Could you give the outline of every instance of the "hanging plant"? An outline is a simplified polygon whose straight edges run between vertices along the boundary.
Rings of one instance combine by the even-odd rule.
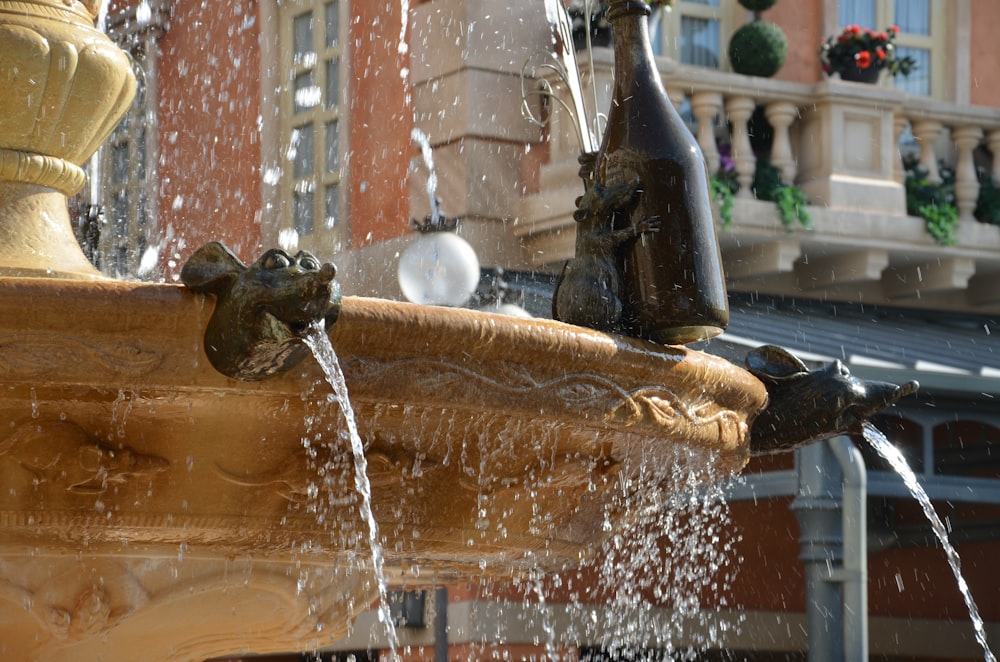
[[[712,175],[709,179],[711,197],[716,203],[723,230],[728,230],[731,226],[733,218],[734,194],[732,186],[732,180],[719,175]]]
[[[906,175],[905,184],[907,213],[912,216],[918,216],[924,219],[926,230],[939,245],[954,245],[957,241],[957,235],[959,220],[954,197],[954,172],[943,164],[940,168],[940,182],[929,181],[927,168],[910,158],[904,164]]]
[[[753,193],[758,200],[774,202],[777,208],[782,224],[788,232],[794,231],[796,224],[807,230],[812,230],[812,219],[807,209],[808,199],[804,192],[797,186],[783,183],[781,179],[779,169],[771,164],[766,158],[760,157],[757,162],[753,185]]]

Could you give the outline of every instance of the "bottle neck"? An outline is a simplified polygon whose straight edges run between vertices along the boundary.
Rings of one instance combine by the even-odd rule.
[[[615,75],[619,82],[625,83],[625,79],[632,79],[636,76],[649,76],[655,73],[655,61],[651,46],[647,19],[651,12],[649,5],[645,1],[629,0],[613,0],[607,14],[607,18],[611,25],[614,43],[615,63]],[[654,77],[659,80],[658,73]]]
[[[616,18],[631,15],[640,15],[644,17],[650,15],[651,11],[649,6],[646,2],[635,0],[613,0],[607,13],[608,20],[613,22]]]

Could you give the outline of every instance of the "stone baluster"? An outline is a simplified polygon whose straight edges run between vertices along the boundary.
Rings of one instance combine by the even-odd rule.
[[[680,112],[687,97],[686,93],[682,88],[675,86],[666,86],[667,95],[674,107]]]
[[[715,131],[716,118],[722,109],[723,103],[722,95],[715,92],[697,92],[691,96],[692,113],[698,122],[697,133],[697,140],[705,158],[709,173],[713,175],[717,173],[720,167],[721,159],[716,140]]]
[[[901,152],[899,148],[901,137],[910,124],[909,120],[898,111],[894,116],[894,124],[893,131],[895,150],[895,160],[893,170],[893,174],[894,180],[901,184],[905,184],[905,170]]]
[[[789,127],[798,116],[798,108],[791,102],[772,102],[765,107],[765,116],[773,128],[774,134],[770,158],[771,164],[779,169],[782,182],[788,185],[794,184],[797,171],[797,163],[793,155],[791,145]]]
[[[961,221],[972,221],[980,186],[976,174],[973,152],[983,137],[983,130],[977,126],[964,125],[954,128],[952,132],[952,138],[958,150],[955,171],[955,183],[954,188],[957,210]]]
[[[755,107],[754,101],[751,97],[741,96],[733,96],[728,99],[725,106],[732,128],[732,155],[740,188],[737,197],[744,198],[753,198],[751,188],[754,177],[756,163],[749,137],[748,124]]]
[[[987,134],[986,139],[986,143],[993,156],[992,167],[992,176],[995,183],[1000,183],[1000,129],[994,129]]]
[[[942,124],[934,120],[922,120],[912,124],[912,132],[920,147],[919,163],[926,168],[928,181],[938,184],[942,181],[938,170],[935,144],[943,129]]]

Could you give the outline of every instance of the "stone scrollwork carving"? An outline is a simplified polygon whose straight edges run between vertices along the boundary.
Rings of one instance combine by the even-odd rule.
[[[95,441],[80,426],[68,421],[32,421],[21,424],[9,437],[0,442],[0,461],[13,462],[31,474],[36,485],[48,483],[77,494],[101,494],[114,485],[124,484],[140,477],[149,477],[167,470],[170,465],[169,461],[160,457],[142,454],[129,447],[113,448]]]
[[[703,407],[688,404],[672,392],[661,387],[640,388],[616,402],[608,416],[609,420],[619,419],[629,425],[648,418],[662,426],[673,429],[683,426],[697,427],[708,426],[713,427],[719,438],[736,440],[741,444],[747,439],[748,427],[739,415],[734,411],[713,406]]]
[[[311,498],[310,491],[310,485],[316,483],[316,476],[300,469],[305,465],[304,458],[301,463],[297,463],[293,466],[285,465],[267,471],[250,474],[241,473],[236,470],[227,469],[217,462],[213,466],[220,478],[232,484],[244,487],[263,488],[270,490],[287,501],[298,504],[304,504]]]
[[[106,628],[109,624],[112,609],[109,597],[103,588],[95,584],[84,590],[77,598],[73,611],[70,615],[69,632],[70,637],[80,637],[96,633]]]
[[[278,466],[261,472],[249,473],[226,467],[218,461],[214,464],[214,470],[221,479],[238,486],[267,489],[291,503],[303,504],[315,499],[319,481],[318,472],[305,469],[309,464],[304,452]],[[396,449],[375,450],[370,449],[365,453],[367,464],[367,474],[371,488],[381,488],[400,483],[418,473],[422,474],[440,467],[440,463],[423,456]],[[342,466],[348,471],[355,471],[352,462],[345,450]],[[335,459],[332,464],[340,464]],[[329,466],[323,470],[329,472]]]
[[[409,390],[405,396],[419,400],[461,398],[473,384],[487,393],[537,401],[554,401],[564,411],[592,420],[631,427],[643,425],[654,426],[669,432],[680,429],[711,428],[711,434],[738,444],[744,444],[748,433],[747,425],[737,412],[713,404],[706,406],[686,402],[667,387],[652,385],[634,387],[626,386],[599,374],[580,372],[548,378],[535,377],[527,369],[515,370],[508,366],[502,375],[494,375],[450,362],[432,359],[410,359],[384,362],[350,359],[344,363],[361,382],[373,389],[390,388],[394,375],[404,372],[408,375]]]
[[[148,373],[160,365],[163,357],[159,353],[145,350],[138,345],[122,342],[109,346],[103,346],[53,334],[33,334],[0,341],[0,371],[16,376],[32,376],[63,366],[83,363],[95,374],[109,377],[118,376],[137,377]]]

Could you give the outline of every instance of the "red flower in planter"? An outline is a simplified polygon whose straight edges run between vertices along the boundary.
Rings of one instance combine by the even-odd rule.
[[[917,65],[912,57],[896,57],[894,41],[899,31],[898,26],[892,26],[881,32],[877,32],[857,25],[847,25],[840,34],[829,37],[822,43],[819,53],[822,69],[828,76],[837,73],[843,75],[845,71],[888,69],[891,75],[901,74],[906,75]]]

